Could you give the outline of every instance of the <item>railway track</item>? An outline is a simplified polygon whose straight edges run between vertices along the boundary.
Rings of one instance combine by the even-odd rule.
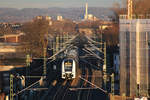
[[[63,100],[66,94],[69,90],[69,88],[71,85],[71,81],[64,80],[67,81],[66,85],[65,86],[61,85],[59,87],[55,93],[52,100]]]
[[[91,92],[91,85],[90,85],[85,81],[81,80],[80,84],[82,85],[80,85],[81,91],[79,88],[78,92],[78,96],[77,100],[90,100],[91,95],[90,90]],[[82,75],[81,76],[85,79],[91,82],[92,79],[93,78],[88,76],[92,76],[91,68],[90,68],[88,64],[82,62],[81,65],[82,65],[81,69],[82,67],[81,71],[82,69]]]
[[[92,100],[94,99],[92,98],[96,98],[93,100],[99,100],[97,98],[97,97],[102,95],[96,95],[101,92],[100,90],[96,89],[96,86],[89,84],[89,82],[94,83],[96,79],[95,77],[95,73],[93,73],[94,71],[99,70],[96,65],[95,63],[93,64],[90,62],[94,61],[89,59],[91,59],[89,56],[89,58],[85,60],[89,63],[87,63],[81,60],[85,59],[86,58],[81,58],[79,61],[79,65],[77,69],[77,73],[76,78],[71,81],[69,81],[61,79],[61,70],[59,70],[59,73],[54,72],[54,73],[49,72],[47,84],[48,90],[46,92],[42,93],[41,92],[42,96],[40,95],[39,97],[41,96],[41,99],[40,98],[36,100]],[[81,55],[79,56],[86,56],[86,52],[81,49],[84,48],[83,42],[84,43],[86,43],[86,40],[82,40],[83,43],[80,43],[80,41],[78,41],[78,39],[75,40],[79,42],[79,43],[78,45],[81,50]],[[80,89],[71,90],[72,86],[74,88],[78,88]],[[84,80],[78,77],[80,76],[85,79],[85,80]],[[95,66],[93,66],[94,64],[95,64]],[[86,79],[88,81],[85,81]],[[52,70],[51,68],[50,70]],[[80,44],[82,45],[79,45]],[[58,72],[58,69],[57,70]]]
[[[80,100],[91,100],[91,89],[92,89],[91,85],[86,82],[86,86],[85,87],[90,89],[85,90],[82,90],[82,95]],[[89,77],[89,76],[93,76],[93,74],[91,70],[91,67],[88,65],[87,64],[86,71],[86,78],[85,79],[89,81],[90,83],[93,77]]]

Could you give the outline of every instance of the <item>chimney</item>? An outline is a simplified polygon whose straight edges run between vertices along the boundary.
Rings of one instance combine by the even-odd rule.
[[[86,3],[86,6],[84,19],[87,20],[88,18],[88,3]]]

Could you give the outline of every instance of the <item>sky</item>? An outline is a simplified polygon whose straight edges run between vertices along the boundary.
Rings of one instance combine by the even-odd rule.
[[[20,8],[18,9],[23,8],[43,8],[58,7],[68,8],[69,7],[82,7],[84,6],[86,1],[88,2],[89,6],[94,7],[112,7],[113,3],[117,2],[121,3],[121,0],[0,0],[0,8]]]

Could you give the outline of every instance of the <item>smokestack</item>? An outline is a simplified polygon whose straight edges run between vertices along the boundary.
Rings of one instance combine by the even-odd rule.
[[[88,18],[88,3],[86,3],[86,6],[84,19],[87,20]]]

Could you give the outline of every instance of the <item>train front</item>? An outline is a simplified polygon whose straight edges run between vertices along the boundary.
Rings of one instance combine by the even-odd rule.
[[[62,62],[62,78],[64,79],[68,79],[71,80],[69,79],[74,79],[76,75],[76,61],[72,58],[65,58]]]

